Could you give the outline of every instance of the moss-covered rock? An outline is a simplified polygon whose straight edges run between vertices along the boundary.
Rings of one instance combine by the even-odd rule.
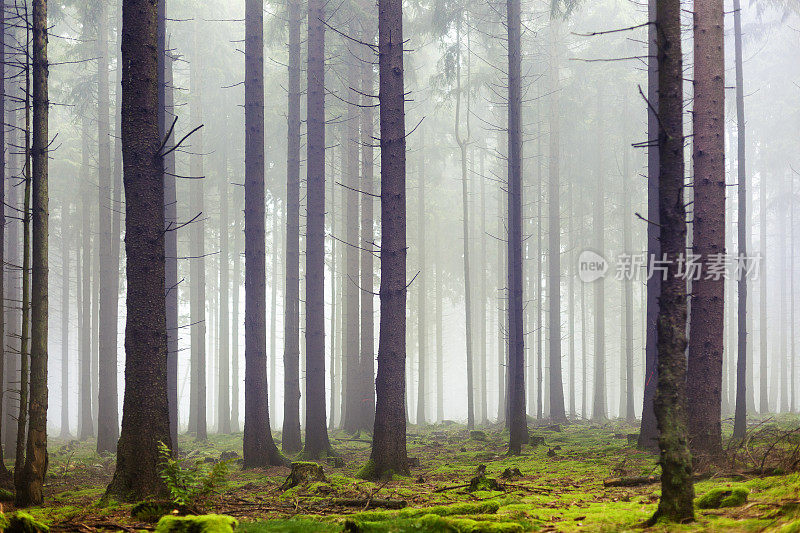
[[[175,514],[185,515],[190,512],[185,506],[177,505],[170,501],[164,500],[149,500],[136,503],[131,510],[131,517],[143,522],[149,522],[154,523],[158,522],[160,518],[166,515]]]
[[[482,474],[472,478],[468,488],[467,487],[468,492],[485,491],[498,491],[502,489],[496,479],[486,477],[486,476]]]
[[[5,517],[4,531],[7,533],[49,533],[49,527],[45,524],[36,520],[33,516],[23,511],[17,511]]]
[[[744,486],[739,485],[735,486],[713,488],[696,500],[696,506],[700,509],[713,509],[725,507],[734,507],[742,505],[747,501],[749,490]]]
[[[169,516],[165,516],[160,519],[155,529],[156,533],[231,533],[239,523],[235,518],[225,515],[208,514],[210,515]]]

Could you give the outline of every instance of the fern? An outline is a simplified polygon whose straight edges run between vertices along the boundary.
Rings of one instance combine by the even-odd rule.
[[[217,462],[209,466],[199,459],[190,464],[189,459],[178,459],[174,458],[170,449],[163,442],[159,442],[160,468],[160,476],[164,481],[169,491],[172,502],[182,506],[193,506],[219,488],[225,485],[229,471],[230,460]]]

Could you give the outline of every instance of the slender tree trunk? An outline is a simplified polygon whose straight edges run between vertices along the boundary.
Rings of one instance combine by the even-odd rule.
[[[331,430],[335,429],[335,414],[339,411],[339,425],[343,423],[344,400],[337,393],[336,384],[338,375],[336,365],[342,359],[335,356],[339,347],[338,340],[340,331],[338,324],[341,319],[338,307],[338,294],[341,289],[341,281],[337,275],[337,264],[338,248],[335,238],[331,243],[331,265],[330,269],[331,283],[331,338],[329,359],[330,367],[330,379],[331,393],[330,397],[331,413],[328,423]],[[335,150],[331,147],[330,154],[330,188],[331,234],[336,235],[337,228],[336,223],[336,216],[337,210],[336,206],[335,163]],[[340,400],[338,405],[336,400]]]
[[[301,7],[299,0],[291,0],[288,5],[289,13],[288,121],[287,160],[286,236],[284,300],[284,392],[283,404],[282,449],[285,454],[295,454],[302,448],[299,412],[300,392],[299,381],[300,329],[300,279],[299,275],[300,265],[299,231],[300,221],[300,191],[301,69],[301,45],[300,41]]]
[[[558,84],[560,68],[558,55],[559,51],[558,41],[560,30],[560,23],[554,19],[550,23],[553,50],[551,54],[551,81],[553,88],[551,103],[549,159],[549,210],[548,214],[549,250],[549,279],[548,284],[550,345],[549,350],[549,390],[550,418],[557,421],[566,421],[564,403],[561,364],[561,278],[560,207],[559,192],[560,184],[559,169],[560,165],[559,108]]]
[[[16,350],[9,350],[6,359],[6,396],[4,447],[4,452],[11,457],[16,449],[16,428],[19,410],[20,357]],[[20,327],[21,315],[18,311],[21,300],[21,268],[12,268],[6,270],[6,289],[10,300],[17,303],[10,308],[14,311],[6,315],[6,343],[10,346],[16,346],[23,333]],[[7,220],[5,227],[8,231],[7,262],[13,265],[21,265],[22,261],[20,254],[20,228],[22,224],[17,220]],[[12,126],[10,143],[20,147],[22,135],[19,126],[21,122],[21,110],[16,106],[8,106],[16,109],[7,110],[11,116],[9,122]],[[8,193],[6,201],[9,207],[19,214],[19,197],[18,188],[9,182],[7,187]],[[18,155],[12,171],[18,177],[22,175],[25,155]],[[78,265],[80,254],[76,254],[76,283],[80,278]],[[80,290],[76,291],[80,303]]]
[[[768,335],[767,280],[767,276],[765,272],[760,278],[759,303],[759,319],[760,323],[759,330],[760,351],[759,356],[759,383],[760,389],[759,412],[765,414],[770,412],[768,382]],[[767,265],[767,198],[766,173],[761,173],[759,191],[760,198],[759,229],[761,256],[760,260],[763,265]]]
[[[121,87],[122,69],[117,67],[115,86],[115,129],[113,183],[114,192],[113,203],[111,207],[112,214],[111,227],[111,255],[109,267],[112,271],[109,301],[111,302],[109,312],[113,316],[110,320],[112,329],[108,334],[114,341],[114,352],[118,355],[119,303],[120,275],[120,263],[122,236],[121,231],[121,213],[124,209],[122,196],[123,184],[123,167],[121,141],[121,104],[122,100]],[[121,31],[118,31],[116,49],[117,65],[121,65]],[[120,28],[122,19],[122,2],[119,1],[115,13],[115,20]],[[175,380],[175,408],[177,417],[177,384]],[[118,365],[115,369],[115,377],[118,373]],[[177,431],[173,441],[177,443]],[[174,378],[177,381],[177,366]]]
[[[218,423],[218,432],[224,434],[231,433],[230,364],[229,349],[230,341],[229,290],[229,273],[230,259],[228,207],[228,168],[227,151],[223,146],[219,187],[220,219],[220,235],[219,306],[219,322],[218,326],[219,348],[218,395],[217,411]]]
[[[570,248],[568,259],[569,263],[568,286],[568,331],[569,353],[568,368],[569,384],[568,388],[569,394],[569,418],[574,419],[576,415],[575,410],[575,296],[575,292],[574,288],[575,278],[575,262],[576,258],[575,254],[576,246],[574,218],[574,209],[573,196],[574,184],[571,180],[568,186],[568,229]]]
[[[507,328],[507,314],[502,302],[507,301],[505,297],[505,285],[506,281],[504,276],[505,252],[503,233],[507,230],[504,225],[507,209],[507,196],[502,195],[502,191],[498,191],[497,202],[497,232],[499,240],[497,254],[497,295],[498,299],[497,356],[498,388],[497,422],[508,424],[506,387],[507,379],[506,337],[508,333]]]
[[[263,30],[263,0],[246,0],[245,9],[245,224],[245,419],[243,443],[243,465],[247,468],[281,465],[286,463],[273,441],[270,427],[266,370],[265,261],[264,127]]]
[[[406,149],[402,3],[400,0],[379,0],[379,72],[381,191],[381,262],[379,348],[376,387],[377,398],[372,450],[366,476],[375,479],[408,472],[405,401],[406,315],[407,290],[406,273],[407,246],[406,241]]]
[[[508,385],[510,437],[508,455],[520,455],[522,445],[528,442],[528,432],[525,408],[525,365],[523,308],[522,227],[522,138],[521,107],[522,103],[521,88],[521,13],[520,0],[507,0],[508,58],[509,105],[508,112],[508,224],[509,232],[508,241],[507,270],[509,303],[508,310],[509,337],[509,380]],[[563,418],[563,397],[561,414]]]
[[[374,362],[375,358],[374,321],[374,262],[373,251],[375,238],[374,233],[374,138],[374,113],[373,109],[374,99],[370,95],[374,94],[374,72],[372,50],[366,50],[361,62],[361,80],[362,106],[360,112],[362,188],[364,193],[361,198],[361,240],[360,277],[361,294],[360,308],[361,312],[360,355],[363,388],[360,421],[363,429],[370,429],[375,416],[375,383]],[[363,24],[363,39],[374,44],[376,30],[369,17],[375,17],[375,3],[367,2],[369,13]]]
[[[660,147],[657,141],[659,128],[658,57],[657,31],[655,23],[657,12],[657,0],[648,0],[648,19],[651,23],[648,27],[648,123],[647,202],[648,206],[647,217],[647,250],[649,263],[661,257],[659,213],[659,193]],[[637,444],[639,448],[655,450],[657,446],[658,432],[653,403],[658,380],[658,336],[657,319],[659,312],[659,297],[662,279],[657,274],[647,278],[645,362],[642,420]]]
[[[360,404],[366,384],[361,380],[360,344],[359,287],[356,281],[359,275],[359,258],[360,252],[358,248],[359,230],[359,182],[359,153],[358,146],[359,134],[358,109],[353,105],[348,105],[346,125],[343,129],[344,135],[344,172],[343,181],[346,185],[344,194],[344,238],[348,245],[344,249],[344,274],[343,329],[344,339],[342,355],[346,362],[346,375],[347,387],[344,391],[345,408],[342,426],[344,430],[353,433],[362,427],[359,419],[361,414]],[[355,57],[351,54],[345,63],[348,102],[358,102],[357,85],[359,70]],[[358,35],[355,22],[351,21],[348,32],[352,35]]]
[[[443,349],[443,309],[442,286],[443,284],[442,271],[439,243],[439,232],[434,232],[434,239],[436,278],[435,294],[436,302],[436,314],[435,318],[436,326],[436,346],[437,414],[436,419],[438,423],[444,421],[444,372]]]
[[[536,349],[536,418],[541,419],[543,415],[542,409],[543,405],[543,381],[542,362],[544,357],[543,342],[543,303],[544,293],[542,285],[543,275],[543,264],[542,227],[544,221],[542,217],[542,205],[544,201],[544,184],[542,158],[543,154],[541,135],[539,135],[537,141],[537,152],[540,156],[537,162],[537,212],[536,216],[537,224],[537,251],[536,270],[537,274],[536,281],[536,331],[535,335]],[[537,103],[537,112],[539,107]]]
[[[424,172],[425,162],[424,149],[421,149],[419,159],[417,212],[418,236],[418,259],[420,274],[419,278],[417,320],[418,318],[418,380],[416,425],[427,425],[426,413],[427,371],[426,367],[427,363],[426,306],[427,291],[426,284],[426,250],[425,187],[426,177]]]
[[[605,322],[605,279],[601,276],[594,284],[595,323],[594,328],[594,370],[592,420],[602,421],[607,419],[606,363]],[[595,177],[596,183],[595,197],[593,202],[594,211],[592,224],[594,228],[594,245],[601,256],[605,253],[604,247],[605,235],[605,176],[603,168],[603,149],[600,143],[602,123],[601,114],[601,93],[598,88],[596,122],[598,141],[596,154],[597,160],[595,164],[596,173]]]
[[[81,201],[82,231],[82,296],[80,358],[80,414],[79,437],[82,441],[94,435],[93,404],[94,397],[91,390],[92,374],[91,324],[91,231],[92,233],[89,181],[89,122],[85,118],[82,122],[82,168],[83,172]]]
[[[325,9],[322,0],[311,0],[308,5],[308,12],[307,125],[307,208],[305,312],[306,328],[306,440],[303,454],[310,459],[318,458],[331,451],[327,432],[326,415],[325,380],[324,268],[325,208],[325,91],[324,67],[325,41],[324,37]]]
[[[167,358],[167,376],[171,439],[174,446],[178,446],[179,404],[178,390],[179,328],[178,322],[179,308],[178,249],[177,235],[178,230],[176,166],[175,153],[171,152],[164,157],[164,179],[165,253],[165,289],[167,336],[168,347]],[[173,57],[162,45],[166,46],[164,29],[165,2],[160,2],[159,7],[159,61],[163,63],[158,67],[164,82],[159,84],[159,117],[160,136],[164,139],[177,115],[174,102]],[[173,133],[164,145],[167,149],[171,148],[175,141]]]
[[[61,389],[61,407],[60,438],[71,441],[70,426],[69,399],[70,388],[69,375],[70,287],[70,248],[69,237],[71,230],[69,223],[71,199],[67,198],[62,201],[61,208],[61,277],[62,281],[61,302],[61,379],[60,383]],[[5,217],[3,211],[4,197],[0,203],[0,228],[5,226]],[[2,471],[4,467],[0,454],[0,480],[3,476]],[[4,317],[4,312],[0,308],[0,319]],[[0,328],[4,327],[4,320],[0,320]],[[2,242],[0,242],[0,254],[3,249]],[[4,236],[4,232],[0,232],[0,239]],[[3,333],[0,329],[0,338],[3,338]],[[4,259],[0,256],[0,262]]]
[[[233,240],[233,268],[232,272],[233,284],[232,297],[231,360],[231,432],[240,432],[240,405],[239,338],[240,315],[239,310],[239,298],[241,283],[241,257],[243,248],[242,239],[244,234],[240,221],[242,217],[235,217]],[[238,194],[234,198],[234,205],[241,205]]]
[[[273,425],[276,418],[277,390],[276,367],[277,353],[276,349],[277,315],[277,308],[279,277],[280,269],[279,264],[280,232],[281,225],[280,220],[280,212],[277,197],[273,195],[272,229],[270,242],[272,250],[270,294],[271,292],[270,313],[270,333],[269,370],[268,376],[269,380],[270,406],[270,420]]]
[[[5,253],[7,220],[5,214],[7,173],[5,125],[0,131],[0,148],[3,152],[0,156],[0,302],[4,302],[7,295],[8,278],[6,264],[8,259]],[[4,401],[7,380],[6,371],[6,305],[1,305],[0,310],[0,429],[10,432],[11,426],[4,423],[3,416],[5,406]],[[5,62],[7,58],[5,40],[7,30],[5,16],[5,0],[0,0],[0,119],[5,121],[6,115],[6,103]],[[62,203],[62,265],[68,265],[65,269],[66,275],[61,277],[67,292],[66,305],[67,313],[63,312],[64,302],[62,290],[62,346],[68,346],[68,333],[65,333],[63,314],[68,316],[69,284],[68,253],[65,245],[64,230],[67,210]],[[62,420],[61,425],[63,434],[69,434],[68,394],[63,393],[66,389],[63,369],[67,368],[68,352],[62,348]],[[7,468],[3,459],[3,436],[0,431],[0,484],[10,485],[12,480],[11,474]]]
[[[686,253],[686,226],[684,198],[683,73],[681,49],[680,0],[658,0],[657,7],[659,86],[659,151],[660,155],[659,176],[659,208],[661,228],[661,250],[667,262],[667,271],[661,287],[658,321],[658,385],[654,402],[654,407],[659,431],[660,463],[662,467],[660,503],[651,521],[661,518],[678,522],[693,519],[694,513],[692,470],[686,427],[686,328],[687,284],[678,271],[679,265],[678,259]]]
[[[191,333],[192,377],[194,388],[192,398],[195,408],[194,431],[198,440],[205,440],[207,436],[206,343],[206,289],[205,240],[204,188],[203,133],[200,129],[193,135],[190,162],[190,175],[198,179],[190,180],[191,193],[190,194],[191,216],[199,216],[190,225],[190,275],[191,309],[190,313]],[[202,67],[197,41],[200,30],[196,21],[193,33],[194,45],[194,52],[190,67],[191,88],[190,113],[192,128],[201,125],[203,120],[200,74]]]
[[[122,428],[117,451],[116,471],[106,494],[122,500],[140,500],[148,496],[163,494],[167,490],[159,474],[159,441],[171,447],[167,385],[167,343],[165,293],[164,200],[163,162],[159,129],[157,5],[145,0],[123,0],[122,49],[122,142],[126,204],[127,309],[125,341],[126,354]]]
[[[99,283],[98,316],[99,342],[98,421],[97,453],[115,452],[117,443],[119,422],[118,418],[116,313],[111,310],[117,306],[117,299],[114,293],[114,278],[118,276],[118,269],[112,265],[112,241],[120,236],[112,235],[111,176],[111,156],[109,115],[110,105],[108,75],[108,7],[106,3],[101,3],[99,16],[97,45],[98,63],[98,142],[99,146],[98,167],[99,198],[98,209],[98,248],[100,268],[97,273]]]
[[[19,507],[42,504],[43,500],[43,487],[47,466],[47,415],[48,395],[47,376],[48,354],[48,202],[48,115],[49,111],[48,88],[48,49],[47,0],[32,0],[32,78],[33,129],[31,150],[32,170],[32,195],[31,214],[32,222],[31,299],[30,399],[25,464],[20,483],[16,488],[15,504]]]
[[[625,379],[620,388],[624,387],[624,417],[629,423],[634,423],[636,418],[634,403],[633,322],[633,311],[634,303],[632,279],[623,279],[624,307],[624,357]],[[632,233],[631,190],[635,182],[631,179],[630,170],[630,151],[626,148],[623,155],[623,182],[622,186],[623,198],[623,252],[627,254],[633,254]],[[627,120],[627,98],[624,113]],[[624,120],[623,124],[627,128],[628,121]],[[619,417],[623,416],[622,410]]]
[[[480,216],[480,278],[479,309],[480,337],[481,341],[479,351],[479,378],[481,394],[478,416],[478,420],[481,425],[488,424],[488,399],[487,352],[487,281],[486,268],[488,259],[486,241],[486,188],[485,161],[486,147],[482,145],[480,153]]]

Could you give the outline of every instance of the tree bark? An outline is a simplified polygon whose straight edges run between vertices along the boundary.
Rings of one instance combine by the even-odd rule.
[[[245,416],[243,446],[243,466],[249,468],[282,465],[286,463],[273,441],[270,427],[266,369],[265,218],[264,165],[264,99],[263,58],[263,0],[246,0],[245,7],[245,199],[244,203],[245,233]]]
[[[48,166],[48,120],[49,110],[48,87],[48,51],[47,0],[32,0],[32,86],[33,128],[31,152],[32,170],[32,196],[31,213],[32,223],[31,296],[30,398],[25,463],[21,483],[16,488],[15,504],[19,507],[42,504],[43,500],[43,486],[47,468],[48,348],[48,221],[49,217]]]
[[[80,377],[79,382],[80,408],[79,439],[84,440],[94,435],[93,405],[94,399],[91,388],[92,376],[91,325],[91,231],[92,233],[89,181],[89,122],[85,118],[82,122],[82,163],[81,167],[84,174],[81,182],[82,252],[82,288],[80,340]]]
[[[380,324],[376,388],[377,398],[373,441],[368,476],[374,478],[391,477],[392,473],[405,474],[409,473],[406,444],[405,382],[406,334],[406,302],[407,294],[406,271],[407,248],[406,239],[406,148],[402,5],[401,0],[379,0],[379,71],[381,194],[381,243]]]
[[[686,226],[684,196],[683,69],[681,50],[680,0],[659,0],[657,4],[659,104],[659,207],[661,230],[661,250],[667,263],[667,271],[661,286],[658,320],[658,385],[654,402],[654,408],[659,430],[660,462],[662,469],[662,491],[658,508],[651,521],[661,518],[678,522],[693,519],[694,513],[691,457],[687,440],[686,416],[686,329],[687,283],[678,273],[679,264],[678,259],[686,253]]]
[[[566,421],[564,403],[561,364],[561,281],[560,204],[559,195],[560,183],[559,170],[560,166],[559,103],[558,89],[560,69],[558,55],[559,53],[557,39],[559,39],[560,25],[559,20],[553,19],[550,23],[552,41],[551,66],[551,81],[553,88],[551,103],[549,158],[548,230],[549,234],[549,271],[548,275],[549,325],[550,340],[549,353],[549,390],[550,418],[556,421]]]
[[[325,372],[324,276],[325,228],[325,69],[325,10],[323,0],[311,0],[308,4],[307,130],[307,211],[305,308],[306,334],[306,440],[303,454],[310,459],[319,458],[332,451],[328,438],[326,418]]]
[[[71,230],[69,223],[71,199],[67,198],[62,201],[61,208],[61,277],[62,281],[61,302],[61,359],[60,363],[61,369],[61,407],[60,438],[71,441],[70,426],[69,399],[70,388],[69,383],[70,294],[70,246],[69,237]],[[0,202],[0,228],[5,226],[5,217],[3,211],[4,197]],[[0,479],[4,467],[0,458]],[[4,327],[4,320],[0,320],[0,328]],[[0,317],[4,316],[3,310],[0,308]],[[3,249],[2,242],[0,242],[0,254]],[[4,333],[0,329],[0,339]],[[0,232],[1,237],[5,232]],[[4,259],[0,257],[0,263]]]
[[[605,320],[605,279],[602,277],[594,282],[594,304],[595,308],[594,341],[594,362],[592,420],[597,421],[603,421],[607,419],[606,363]],[[605,176],[603,168],[602,125],[601,110],[603,109],[601,101],[601,91],[598,87],[595,132],[598,138],[596,149],[595,178],[596,183],[595,196],[593,202],[594,210],[592,224],[594,228],[594,245],[598,254],[603,256],[605,252]]]
[[[7,160],[5,126],[0,131],[0,148],[2,152],[0,156],[0,302],[4,302],[7,295],[6,287],[9,285],[6,264],[7,258],[5,254],[7,220],[5,214],[7,175]],[[4,424],[3,416],[4,412],[4,399],[7,379],[6,372],[6,321],[5,304],[0,309],[0,429],[10,432],[11,425]],[[0,0],[0,119],[5,121],[6,113],[6,103],[5,62],[7,58],[5,41],[7,28],[5,17],[5,0]],[[6,468],[3,451],[3,436],[0,430],[0,483],[9,485],[12,479],[10,471]],[[62,392],[62,434],[69,432],[68,395]],[[66,389],[63,369],[67,368],[66,364],[67,358],[66,353],[62,348],[62,391]],[[68,302],[69,282],[67,265],[66,276],[62,276],[62,283],[66,286],[67,294],[66,305],[68,314]],[[62,263],[68,265],[68,260],[63,258],[69,256],[65,246],[62,247]],[[62,317],[62,344],[68,345],[68,339],[64,342],[65,332],[63,314]],[[62,206],[62,228],[64,228],[65,211]],[[62,229],[62,245],[64,241],[64,234]]]
[[[228,202],[228,167],[227,152],[223,146],[220,174],[219,189],[220,221],[219,225],[220,235],[219,306],[218,340],[219,344],[218,399],[217,406],[218,432],[224,434],[231,433],[230,361],[229,352],[230,339],[229,290],[229,267],[230,269]]]
[[[651,23],[648,27],[648,111],[647,134],[648,138],[647,187],[648,220],[647,227],[647,251],[649,264],[661,255],[659,212],[659,191],[660,147],[657,141],[659,128],[658,57],[657,30],[655,23],[656,17],[657,0],[648,0],[648,19]],[[657,448],[658,431],[653,406],[653,402],[658,381],[657,317],[659,312],[659,296],[661,289],[661,276],[652,275],[647,278],[645,363],[642,417],[637,447],[653,450]]]
[[[418,330],[418,379],[416,421],[416,425],[427,425],[426,414],[427,364],[426,303],[427,296],[426,281],[426,241],[425,200],[425,187],[426,177],[424,172],[425,164],[424,148],[421,147],[419,159],[417,213],[417,221],[418,237],[417,241],[418,251],[419,283],[417,296],[418,300],[417,310]]]
[[[521,107],[522,103],[521,88],[521,13],[520,0],[507,0],[508,58],[508,217],[508,252],[507,256],[509,347],[509,380],[508,385],[510,437],[508,455],[519,455],[523,444],[528,442],[528,432],[525,408],[525,366],[523,309],[522,226],[522,140]]]
[[[107,5],[104,1],[100,6],[97,42],[98,66],[98,181],[99,185],[98,246],[100,268],[97,273],[99,285],[98,311],[99,349],[98,414],[97,453],[115,452],[118,438],[117,351],[116,297],[114,278],[118,276],[118,269],[112,264],[112,241],[120,236],[112,234],[111,203],[111,155],[109,113],[110,105],[108,75],[108,14]]]
[[[116,470],[105,495],[128,501],[166,493],[166,488],[159,474],[159,441],[171,447],[167,385],[167,344],[165,295],[164,194],[162,140],[159,133],[158,59],[158,6],[149,0],[124,0],[122,32],[122,123],[121,135],[126,196],[126,244],[127,306],[125,341],[126,354],[122,428],[118,445]]]

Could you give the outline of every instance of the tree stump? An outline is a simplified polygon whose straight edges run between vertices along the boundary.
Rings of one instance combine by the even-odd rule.
[[[328,481],[324,473],[322,466],[314,462],[291,462],[291,472],[281,487],[284,491],[299,485],[319,481],[324,482]]]

